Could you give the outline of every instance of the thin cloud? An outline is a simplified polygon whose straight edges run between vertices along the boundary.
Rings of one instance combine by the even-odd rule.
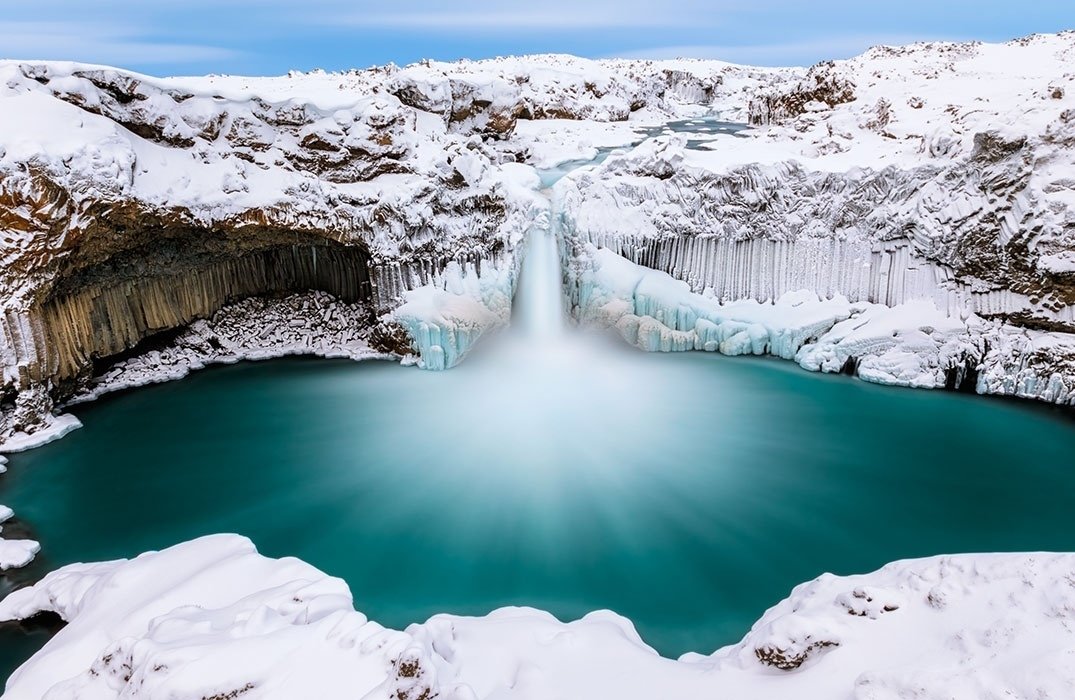
[[[495,3],[488,0],[456,0],[449,11],[442,3],[429,0],[414,0],[404,7],[385,12],[372,11],[356,12],[325,12],[322,19],[353,27],[384,28],[406,30],[483,32],[505,30],[553,30],[632,29],[715,26],[729,8],[739,5],[743,0],[725,0],[715,3],[711,0],[667,0],[672,4],[659,5],[647,0],[546,0],[540,3]]]
[[[49,22],[31,21],[0,21],[0,50],[3,58],[66,60],[108,64],[185,64],[233,58],[240,53],[232,49],[207,45],[152,40],[140,27],[98,23]]]
[[[942,40],[937,38],[905,35],[877,35],[873,36],[850,36],[795,42],[748,45],[692,45],[646,48],[620,52],[610,57],[658,60],[680,58],[716,59],[736,63],[768,66],[807,65],[823,60],[847,58],[860,54],[872,46],[883,45],[900,45],[923,41]]]
[[[456,30],[545,29],[568,30],[572,29],[664,27],[687,26],[684,19],[673,17],[657,17],[635,12],[609,13],[580,8],[572,11],[549,11],[515,10],[488,12],[420,12],[352,15],[341,20],[350,26],[358,27],[439,30]]]

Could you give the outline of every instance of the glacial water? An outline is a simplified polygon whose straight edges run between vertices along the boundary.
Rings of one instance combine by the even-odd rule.
[[[147,387],[74,408],[85,427],[60,441],[13,457],[0,483],[0,499],[18,514],[4,532],[37,537],[44,550],[29,568],[0,576],[0,595],[65,563],[125,557],[216,531],[249,535],[266,555],[295,555],[350,583],[358,609],[397,629],[439,612],[481,615],[502,605],[534,605],[569,620],[595,609],[609,608],[632,619],[645,640],[665,655],[709,651],[738,640],[758,617],[795,585],[827,571],[844,574],[870,571],[894,559],[955,552],[1075,549],[1074,470],[1075,421],[1045,406],[941,392],[884,388],[847,377],[811,374],[786,361],[707,354],[646,355],[613,341],[564,328],[555,242],[546,235],[532,238],[516,299],[515,328],[483,342],[460,367],[444,372],[426,372],[390,363],[292,359],[210,368],[177,382]],[[47,640],[47,630],[0,624],[0,678]]]

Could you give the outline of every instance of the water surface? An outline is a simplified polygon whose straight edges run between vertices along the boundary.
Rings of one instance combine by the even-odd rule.
[[[525,342],[489,343],[455,371],[431,373],[387,363],[290,359],[207,369],[179,382],[149,387],[78,408],[85,427],[58,442],[14,457],[0,485],[0,496],[43,543],[43,554],[24,577],[67,563],[125,557],[213,532],[242,532],[271,556],[295,555],[349,581],[359,608],[387,626],[400,627],[440,611],[479,615],[503,604],[544,607],[566,620],[605,607],[633,618],[644,638],[664,654],[711,650],[740,638],[759,615],[798,583],[825,572],[866,572],[894,559],[950,552],[1075,549],[1071,423],[1039,407],[949,393],[882,388],[845,377],[810,374],[784,361],[695,354],[649,355],[622,348],[570,343],[528,357]],[[5,674],[45,638],[23,638],[8,628],[0,639]]]

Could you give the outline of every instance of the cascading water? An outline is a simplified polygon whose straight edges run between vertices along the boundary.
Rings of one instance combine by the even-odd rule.
[[[563,334],[565,324],[561,280],[561,271],[556,238],[553,232],[546,230],[534,230],[529,235],[518,288],[513,305],[512,326],[521,335],[532,341],[548,341]]]
[[[548,229],[536,229],[530,232],[523,260],[521,274],[512,309],[512,327],[517,336],[548,345],[554,342],[564,343],[565,316],[560,261],[556,231],[555,227]],[[647,138],[674,133],[687,133],[702,137],[724,134],[733,135],[744,130],[747,126],[709,118],[691,119],[636,130],[641,139],[630,144],[632,148]],[[597,148],[593,158],[573,160],[539,172],[543,192],[548,193],[554,184],[573,170],[602,163],[613,153],[620,149],[610,147]],[[707,142],[703,140],[691,142],[689,148]]]

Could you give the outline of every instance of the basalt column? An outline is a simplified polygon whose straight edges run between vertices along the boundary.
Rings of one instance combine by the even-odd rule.
[[[370,299],[369,255],[361,248],[333,244],[305,244],[279,245],[222,259],[203,260],[197,265],[160,273],[116,279],[112,274],[124,266],[113,261],[102,267],[84,270],[57,285],[55,292],[30,314],[44,338],[43,374],[61,382],[70,379],[86,369],[94,359],[118,354],[152,335],[183,326],[196,319],[207,317],[229,302],[259,294],[321,289],[349,303]]]

